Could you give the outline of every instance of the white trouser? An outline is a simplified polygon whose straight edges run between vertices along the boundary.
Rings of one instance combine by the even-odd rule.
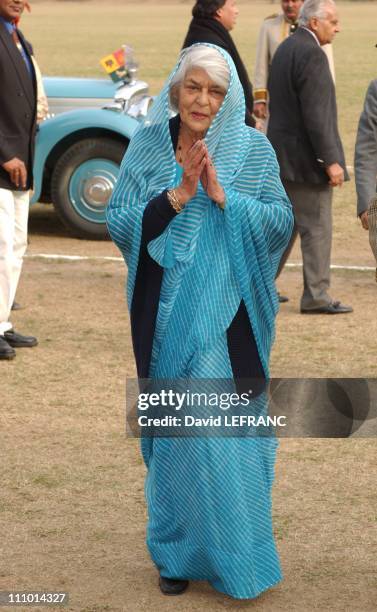
[[[11,309],[16,293],[22,266],[23,258],[27,245],[27,227],[29,207],[29,191],[13,191],[0,188],[0,336],[13,327],[9,321],[9,317]]]

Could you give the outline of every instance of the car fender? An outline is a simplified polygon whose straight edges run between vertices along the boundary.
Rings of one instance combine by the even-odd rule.
[[[41,123],[37,134],[35,151],[34,166],[33,172],[34,176],[34,191],[31,203],[37,202],[41,195],[44,168],[49,155],[56,145],[65,138],[79,132],[102,129],[115,134],[126,138],[130,140],[136,129],[139,124],[138,120],[125,114],[103,109],[81,109],[64,113],[48,119]]]

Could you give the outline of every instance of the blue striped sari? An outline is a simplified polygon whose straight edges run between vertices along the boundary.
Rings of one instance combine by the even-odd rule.
[[[279,179],[279,169],[273,149],[265,136],[244,124],[245,110],[243,92],[233,62],[226,52],[216,47],[228,62],[231,76],[229,89],[222,105],[207,133],[205,140],[226,195],[225,211],[219,210],[200,185],[197,194],[148,247],[149,256],[164,269],[149,373],[151,377],[171,379],[232,378],[233,374],[225,334],[243,300],[247,310],[265,375],[270,376],[268,367],[278,303],[274,280],[280,257],[289,239],[293,222],[291,206]],[[148,511],[147,544],[153,560],[163,576],[180,579],[207,580],[219,591],[240,599],[252,598],[281,580],[281,571],[273,535],[271,515],[271,492],[277,443],[275,439],[201,438],[142,439],[142,453],[147,466],[146,493]],[[149,201],[165,189],[175,187],[180,181],[168,126],[169,85],[177,66],[156,101],[145,125],[138,130],[123,161],[119,179],[107,211],[108,230],[125,257],[128,268],[127,295],[130,310],[138,265],[143,213]]]

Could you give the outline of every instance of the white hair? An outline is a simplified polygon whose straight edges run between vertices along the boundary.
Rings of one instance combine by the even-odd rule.
[[[300,27],[304,27],[308,25],[311,18],[315,17],[319,19],[324,19],[327,15],[327,9],[330,7],[335,9],[335,4],[334,0],[305,0],[301,8],[299,13],[298,24]]]
[[[184,49],[181,53],[182,59],[178,69],[172,79],[170,86],[170,104],[174,112],[178,110],[177,106],[178,102],[176,93],[180,84],[185,78],[188,71],[194,68],[200,68],[204,70],[212,81],[226,92],[228,90],[230,79],[230,70],[227,62],[220,52],[215,49],[204,44],[200,44]]]

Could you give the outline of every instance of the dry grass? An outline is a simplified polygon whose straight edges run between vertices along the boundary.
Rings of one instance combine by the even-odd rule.
[[[135,373],[128,323],[123,295],[124,271],[122,264],[105,262],[60,262],[27,260],[17,299],[27,307],[13,316],[16,328],[39,336],[39,348],[19,350],[15,362],[0,364],[2,388],[0,521],[1,525],[0,589],[67,589],[71,594],[69,609],[75,612],[166,611],[175,609],[178,601],[162,597],[156,587],[157,576],[144,546],[145,510],[143,491],[144,470],[136,442],[124,437],[124,380]],[[375,440],[281,440],[274,497],[275,529],[285,577],[281,585],[254,601],[239,603],[218,594],[204,584],[196,584],[178,602],[183,611],[254,610],[266,612],[307,610],[373,612],[377,596],[375,567],[377,513]],[[83,3],[52,2],[36,4],[24,27],[48,73],[97,75],[97,59],[127,39],[139,50],[143,77],[152,82],[155,92],[174,61],[188,20],[189,5],[118,5],[114,14],[111,3]],[[301,271],[285,270],[279,285],[292,299],[281,309],[272,361],[273,376],[376,376],[376,287],[372,273],[341,272],[333,273],[333,295],[355,306],[355,314],[343,317],[303,317],[296,313],[301,286]],[[364,4],[360,6],[342,5],[344,28],[336,52],[342,127],[349,156],[364,90],[374,74],[374,5]],[[57,222],[49,208],[36,207],[31,216],[30,253],[50,252],[97,255],[117,255],[114,245],[74,240]],[[366,238],[354,219],[354,191],[351,183],[338,193],[335,204],[334,262],[373,265]],[[235,35],[243,55],[251,68],[257,24],[272,7],[255,2],[242,6],[242,19]],[[297,248],[292,260],[300,260]],[[72,52],[80,47],[80,57]]]
[[[48,75],[104,76],[98,63],[100,58],[126,42],[134,47],[140,64],[140,77],[148,82],[154,94],[158,92],[164,80],[175,63],[190,19],[191,2],[160,2],[132,3],[93,0],[89,2],[41,2],[34,5],[31,15],[25,15],[22,25],[24,32],[32,41],[43,72]],[[353,166],[353,152],[357,125],[367,85],[376,75],[375,25],[376,5],[372,2],[343,3],[339,2],[342,30],[334,44],[340,126],[348,164]],[[358,263],[362,265],[372,265],[373,261],[366,235],[360,228],[356,215],[356,201],[354,185],[352,180],[334,195],[334,263]],[[253,72],[257,34],[261,22],[265,16],[277,10],[277,6],[270,3],[254,1],[240,4],[240,16],[233,35],[250,74]]]
[[[156,587],[156,574],[144,546],[145,511],[143,493],[144,470],[136,442],[124,437],[124,385],[126,376],[134,375],[131,342],[123,298],[124,269],[121,263],[57,262],[27,260],[18,298],[28,307],[13,316],[18,328],[35,331],[40,340],[39,348],[19,350],[15,362],[1,365],[3,395],[1,464],[3,477],[0,498],[0,513],[3,555],[0,570],[0,589],[67,589],[71,595],[69,610],[76,612],[174,610],[176,602],[162,597]],[[206,584],[195,584],[180,603],[183,610],[257,609],[262,611],[293,610],[372,611],[376,595],[375,565],[376,543],[375,440],[281,440],[274,496],[275,529],[286,581],[254,602],[237,603],[212,591]],[[336,337],[343,335],[342,349],[346,355],[355,350],[353,335],[359,329],[359,345],[372,352],[373,340],[367,330],[357,325],[362,313],[338,319],[334,340],[325,341],[331,317],[317,320],[322,327],[313,355],[310,327],[313,319],[299,316],[289,304],[279,318],[279,332],[273,360],[273,374],[340,375],[340,363],[335,361]],[[287,272],[284,281],[292,297],[300,284],[300,272]],[[363,373],[357,363],[362,354],[347,362],[353,376]],[[353,272],[346,279],[351,293],[361,281]],[[365,276],[365,308],[373,297]],[[40,239],[32,232],[32,246]]]

